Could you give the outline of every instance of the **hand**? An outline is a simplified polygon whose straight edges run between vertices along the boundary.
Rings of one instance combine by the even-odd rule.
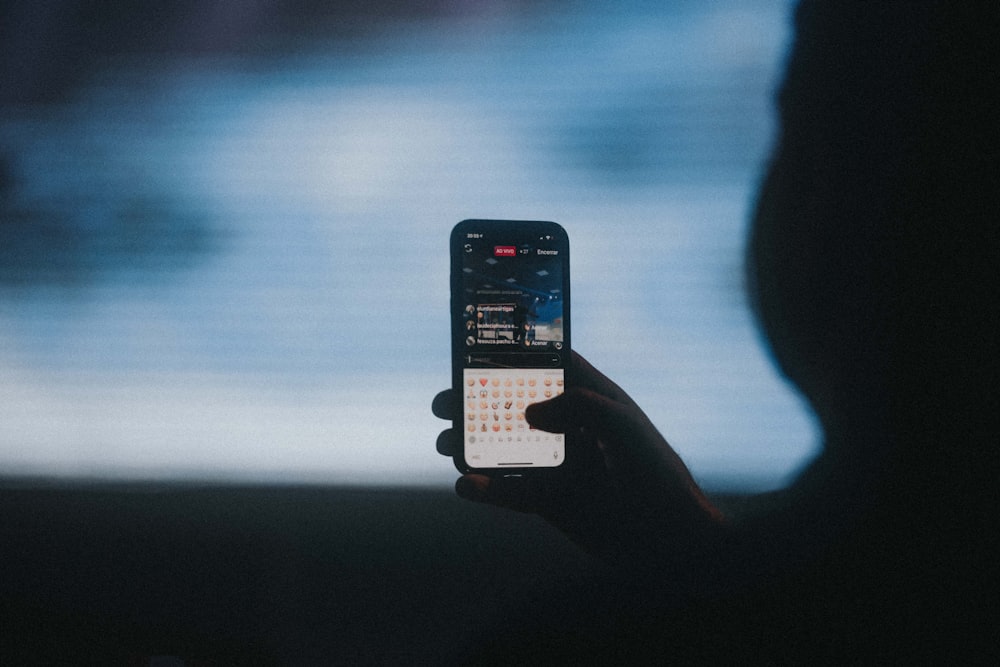
[[[526,418],[532,426],[546,431],[567,433],[567,462],[556,475],[518,478],[465,474],[456,483],[456,493],[464,498],[541,516],[592,554],[617,563],[643,560],[663,564],[668,561],[688,560],[711,544],[721,532],[722,518],[697,485],[682,461],[630,396],[574,352],[570,374],[574,384],[561,396],[527,407]],[[451,389],[437,394],[432,407],[436,416],[449,420],[462,409]],[[441,433],[436,446],[442,455],[452,456],[461,449],[461,434],[449,429]]]

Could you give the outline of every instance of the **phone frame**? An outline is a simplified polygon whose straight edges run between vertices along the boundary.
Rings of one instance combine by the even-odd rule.
[[[551,241],[544,241],[560,249],[562,314],[561,318],[562,332],[561,349],[547,353],[559,357],[559,363],[549,368],[562,369],[564,388],[570,386],[571,352],[570,266],[568,235],[562,226],[552,221],[522,220],[466,219],[455,225],[450,236],[450,323],[452,342],[452,386],[455,393],[455,412],[453,423],[458,448],[453,457],[456,468],[463,473],[476,473],[494,476],[552,475],[566,468],[570,448],[567,439],[570,434],[563,434],[562,447],[562,461],[556,466],[531,466],[473,467],[466,462],[466,429],[464,386],[464,358],[470,352],[466,342],[467,332],[463,313],[468,301],[465,291],[466,283],[463,276],[465,247],[468,234],[487,229],[490,236],[500,235],[512,239],[523,239],[551,237]]]

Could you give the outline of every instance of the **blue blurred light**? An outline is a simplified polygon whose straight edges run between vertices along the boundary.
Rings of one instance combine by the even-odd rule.
[[[450,484],[455,472],[432,448],[442,424],[429,415],[430,398],[448,383],[447,235],[454,222],[467,217],[554,219],[568,228],[573,248],[575,343],[579,350],[631,392],[709,487],[771,488],[782,484],[817,451],[817,425],[767,360],[742,296],[742,246],[753,195],[775,128],[771,100],[788,37],[788,3],[572,3],[521,13],[387,21],[352,50],[313,36],[299,54],[110,59],[64,104],[7,108],[0,119],[4,169],[0,266],[0,463],[9,474],[252,480],[376,484]]]

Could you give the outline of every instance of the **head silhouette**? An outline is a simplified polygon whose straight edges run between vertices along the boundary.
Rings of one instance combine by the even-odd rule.
[[[798,9],[796,41],[779,97],[781,134],[761,192],[748,251],[749,282],[758,315],[781,370],[803,391],[823,423],[828,454],[870,455],[917,451],[928,440],[956,427],[956,418],[983,420],[983,398],[994,391],[998,255],[997,154],[997,49],[982,7],[927,3],[869,3],[851,6],[806,0]],[[988,16],[997,16],[996,6],[984,8]]]

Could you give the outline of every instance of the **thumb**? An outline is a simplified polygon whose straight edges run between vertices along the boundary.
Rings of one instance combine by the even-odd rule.
[[[673,513],[688,508],[693,500],[698,506],[705,503],[701,492],[684,463],[642,411],[632,403],[625,404],[591,390],[576,387],[551,400],[531,405],[526,411],[526,418],[532,426],[546,431],[565,432],[582,429],[595,437],[609,472],[644,498],[657,498],[672,507]]]
[[[626,443],[659,435],[643,413],[635,406],[622,403],[590,390],[581,388],[572,388],[556,398],[528,406],[525,415],[530,426],[550,432],[566,432],[582,429],[588,430],[600,440],[604,448],[617,449]]]

